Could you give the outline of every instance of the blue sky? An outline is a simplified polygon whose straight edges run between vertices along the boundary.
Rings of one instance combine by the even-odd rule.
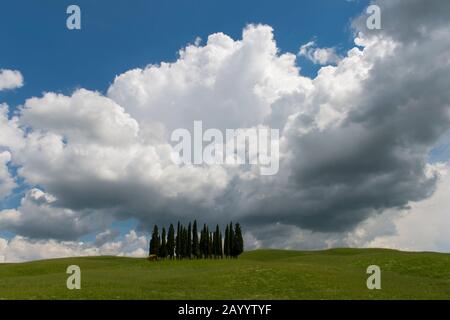
[[[5,1],[0,4],[0,37],[2,44],[0,67],[20,70],[25,78],[25,85],[19,90],[0,92],[0,100],[6,101],[13,107],[24,102],[27,98],[40,95],[44,90],[68,94],[80,87],[104,92],[116,75],[133,68],[176,59],[178,50],[188,43],[193,43],[198,36],[205,40],[210,33],[222,32],[240,40],[243,27],[250,23],[261,23],[272,25],[278,46],[281,50],[296,53],[301,45],[316,37],[320,47],[334,46],[343,51],[353,44],[348,22],[367,6],[367,1],[326,0],[306,1],[272,1],[264,0],[236,1],[214,1],[202,0],[180,1],[155,1],[145,0],[123,1],[54,1],[50,0],[34,1]],[[66,25],[66,7],[71,4],[79,4],[82,14],[82,30],[67,30]],[[317,68],[305,59],[299,61],[303,74],[313,75]]]

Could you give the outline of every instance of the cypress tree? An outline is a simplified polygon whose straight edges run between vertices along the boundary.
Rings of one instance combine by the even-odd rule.
[[[220,255],[220,241],[219,236],[220,238],[220,232],[219,227],[220,226],[216,225],[216,228],[214,236],[215,244],[214,242],[215,253],[214,253],[216,257],[219,257]]]
[[[192,253],[195,258],[198,258],[199,256],[199,242],[197,230],[197,224],[196,220],[194,220],[192,233]]]
[[[175,243],[175,249],[176,259],[179,259],[180,257],[180,250],[181,246],[180,245],[181,241],[180,234],[180,222],[178,221],[177,227],[177,231]]]
[[[241,228],[239,223],[236,223],[235,228],[233,246],[234,252],[234,256],[239,256],[243,251],[244,250],[242,233]]]
[[[189,222],[187,233],[187,256],[190,260],[192,253],[192,233],[191,222]]]
[[[223,251],[222,238],[222,234],[219,230],[219,252],[220,258],[223,258]]]
[[[167,241],[167,253],[170,257],[172,260],[174,256],[175,243],[175,239],[174,230],[173,224],[170,224]]]
[[[167,256],[166,238],[166,231],[164,227],[163,227],[162,231],[161,240],[160,252],[159,256],[162,258],[166,258]]]
[[[185,249],[186,249],[185,245],[185,241],[184,236],[185,236],[184,231],[184,227],[182,224],[180,227],[180,257],[182,260],[185,256]]]
[[[202,231],[201,234],[201,245],[200,243],[201,249],[201,256],[205,258],[207,258],[207,228],[205,223]]]
[[[200,232],[199,249],[199,258],[202,258],[203,256],[204,237],[204,235],[203,228]]]
[[[157,242],[157,246],[158,250],[157,248],[157,253],[158,257],[160,256],[161,252],[161,237],[162,236],[158,235]]]
[[[234,233],[233,226],[232,222],[230,222],[229,229],[229,240],[228,238],[229,244],[229,253],[231,257],[233,257],[235,256],[234,243]]]
[[[158,228],[155,224],[153,231],[152,236],[150,243],[150,250],[149,250],[151,255],[158,255],[159,249],[159,239]]]
[[[188,233],[188,229],[186,228],[184,228],[184,232],[185,248],[185,257],[188,258],[189,258],[189,244],[188,240],[189,236]]]
[[[182,259],[183,257],[183,228],[181,224],[180,227],[178,238],[179,253],[179,259]]]
[[[187,242],[188,236],[187,230],[184,226],[183,228],[183,257],[185,257],[185,259],[188,255],[188,240]]]
[[[224,246],[224,251],[225,257],[229,257],[229,228],[227,223],[225,231]]]
[[[153,233],[149,243],[149,255],[152,255],[153,250],[154,252],[153,246],[154,248],[153,241]]]
[[[203,241],[203,254],[204,258],[207,258],[208,254],[208,233],[206,223],[204,226],[203,234],[204,232]]]
[[[205,254],[206,258],[210,258],[209,257],[210,248],[209,250],[210,245],[209,247],[210,241],[209,228],[210,227],[206,226],[205,235]]]
[[[212,237],[212,254],[215,259],[217,256],[217,236],[215,231],[214,230]]]
[[[203,238],[203,257],[206,258],[207,258],[208,242],[207,229],[205,224],[203,232],[204,233]]]
[[[209,258],[211,258],[213,254],[213,233],[211,233],[213,232],[209,233],[208,244],[208,254]]]
[[[153,254],[158,254],[160,246],[160,237],[159,233],[158,226],[155,225],[155,243],[156,241],[155,249],[155,253]]]

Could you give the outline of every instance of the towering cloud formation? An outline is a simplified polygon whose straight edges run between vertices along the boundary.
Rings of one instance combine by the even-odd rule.
[[[436,167],[427,163],[429,152],[450,128],[450,7],[446,1],[414,1],[378,1],[382,11],[382,30],[366,31],[364,14],[354,21],[356,46],[343,57],[329,61],[337,65],[322,67],[314,80],[300,75],[295,54],[279,54],[271,26],[251,25],[244,29],[242,40],[234,40],[221,33],[210,35],[205,46],[190,45],[181,50],[177,61],[131,70],[116,77],[106,96],[84,89],[77,90],[70,96],[48,93],[41,97],[28,99],[16,118],[7,118],[5,105],[0,116],[0,144],[8,153],[2,157],[19,167],[18,174],[30,184],[42,188],[28,191],[19,208],[0,211],[0,228],[33,238],[75,239],[84,234],[104,231],[112,220],[135,218],[143,229],[154,223],[165,223],[183,218],[219,222],[237,219],[245,225],[249,243],[293,247],[299,242],[310,248],[355,241],[353,230],[370,220],[380,232],[373,232],[372,239],[390,228],[377,220],[378,215],[403,209],[411,203],[429,197],[435,189],[438,176]],[[255,168],[230,166],[176,166],[171,160],[170,132],[178,128],[192,129],[194,120],[202,120],[205,128],[233,129],[266,126],[280,130],[280,170],[276,176],[261,176]],[[2,193],[10,192],[11,180]]]

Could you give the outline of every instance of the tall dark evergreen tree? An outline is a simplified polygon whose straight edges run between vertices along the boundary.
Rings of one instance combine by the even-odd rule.
[[[200,256],[206,258],[207,256],[207,228],[205,223],[204,226],[201,232],[200,245]]]
[[[231,222],[230,221],[229,230],[229,240],[228,238],[229,244],[229,253],[231,257],[232,257],[236,256],[234,254],[234,235],[233,223]]]
[[[180,227],[180,257],[182,260],[185,256],[185,249],[186,249],[185,245],[185,241],[184,237],[185,235],[184,231],[184,227],[182,224]]]
[[[223,249],[222,238],[222,234],[223,233],[219,232],[219,252],[220,258],[223,258]]]
[[[217,236],[215,231],[214,230],[212,237],[212,254],[215,259],[217,256]]]
[[[196,220],[194,220],[192,234],[192,255],[196,258],[200,257],[199,256],[199,242],[197,230],[197,224]]]
[[[160,257],[161,251],[161,235],[158,235],[157,246],[158,247],[157,252],[158,257]]]
[[[204,239],[204,232],[202,228],[200,232],[199,249],[199,257],[202,258],[203,256]]]
[[[175,234],[173,224],[170,224],[167,240],[167,253],[170,258],[173,259],[174,255],[175,243]]]
[[[224,251],[225,257],[229,257],[230,253],[229,252],[229,227],[230,226],[226,225],[224,241]]]
[[[205,258],[208,258],[209,256],[209,229],[207,225],[205,225],[204,236],[204,254]]]
[[[184,237],[185,245],[184,243],[185,249],[185,255],[184,255],[187,259],[188,257],[188,252],[189,248],[188,239],[188,229],[186,228],[184,228]]]
[[[210,259],[213,255],[213,248],[214,250],[213,243],[213,233],[211,232],[209,233],[208,244],[208,256]]]
[[[206,226],[205,235],[205,257],[208,258],[209,258],[209,228],[210,227]]]
[[[221,245],[220,238],[220,230],[218,225],[216,225],[216,229],[214,235],[214,255],[217,257],[221,256],[220,255],[220,249]]]
[[[187,233],[187,257],[190,258],[191,258],[192,254],[192,231],[191,222],[189,222]]]
[[[161,240],[161,245],[159,249],[159,256],[162,258],[166,258],[167,256],[166,236],[166,231],[164,227],[163,227],[162,231]]]
[[[149,252],[151,255],[158,255],[159,251],[159,243],[160,239],[158,229],[158,228],[155,224],[153,231],[150,243],[150,247]]]
[[[175,249],[176,259],[180,259],[181,240],[180,227],[180,222],[178,222],[177,226],[177,230],[175,242]]]
[[[244,248],[242,233],[241,228],[239,223],[236,223],[235,227],[234,238],[233,244],[234,256],[238,256],[243,252]]]
[[[183,248],[184,252],[183,257],[187,258],[188,256],[188,233],[186,228],[184,226],[183,229]]]

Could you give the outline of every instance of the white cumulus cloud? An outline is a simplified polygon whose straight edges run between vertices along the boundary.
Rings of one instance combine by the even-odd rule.
[[[301,46],[298,55],[306,58],[316,64],[324,65],[329,64],[335,64],[339,62],[341,58],[337,53],[335,48],[318,48],[313,40]]]
[[[21,73],[19,71],[15,70],[4,69],[0,69],[0,91],[2,90],[6,90],[10,89],[19,88],[23,86],[23,77]]]
[[[8,166],[7,166],[11,159],[11,154],[7,151],[2,151],[4,152],[0,152],[0,200],[5,197],[11,194],[11,193],[16,186],[16,184],[12,175],[9,171],[9,170]]]

